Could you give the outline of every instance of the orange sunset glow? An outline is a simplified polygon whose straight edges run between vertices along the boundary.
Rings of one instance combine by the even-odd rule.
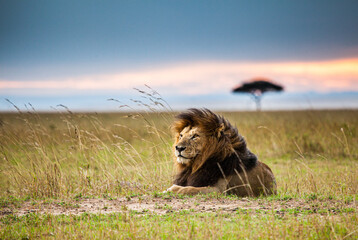
[[[71,78],[59,78],[45,79],[34,81],[24,81],[18,80],[14,81],[0,80],[0,87],[2,90],[9,89],[49,89],[58,90],[65,89],[84,90],[88,89],[109,90],[124,90],[142,86],[146,84],[159,90],[164,89],[167,91],[174,87],[178,92],[189,94],[205,94],[220,91],[227,91],[227,89],[241,82],[256,76],[264,76],[285,85],[287,90],[292,92],[299,91],[312,90],[321,92],[330,91],[343,91],[358,90],[358,59],[340,59],[339,60],[308,62],[199,62],[180,64],[151,69],[138,70],[136,71],[83,76]]]

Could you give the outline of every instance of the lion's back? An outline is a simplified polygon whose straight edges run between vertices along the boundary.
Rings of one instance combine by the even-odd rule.
[[[245,172],[237,173],[231,176],[230,179],[227,190],[227,193],[237,195],[241,197],[267,195],[276,194],[276,181],[272,171],[266,164],[259,161],[258,160],[256,166],[249,171]]]

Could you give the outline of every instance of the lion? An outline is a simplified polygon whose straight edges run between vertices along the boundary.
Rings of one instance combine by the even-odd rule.
[[[232,126],[224,117],[218,115],[207,109],[197,109],[193,108],[179,114],[173,124],[172,129],[175,136],[175,142],[174,146],[175,156],[174,164],[177,170],[173,185],[165,191],[175,193],[192,195],[202,193],[204,194],[214,192],[220,193],[235,194],[241,197],[251,196],[256,197],[262,195],[276,194],[276,182],[272,171],[267,165],[259,161],[255,155],[248,149],[245,139],[239,134],[237,128]]]

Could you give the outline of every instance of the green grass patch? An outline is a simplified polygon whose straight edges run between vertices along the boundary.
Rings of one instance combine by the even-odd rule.
[[[290,212],[237,211],[232,214],[210,213],[202,213],[192,214],[186,211],[161,215],[146,214],[133,212],[110,214],[83,214],[79,216],[72,216],[58,215],[60,216],[30,214],[21,217],[11,216],[1,218],[2,231],[0,235],[2,239],[46,238],[50,237],[67,239],[74,238],[102,239],[106,238],[127,239],[188,239],[192,238],[199,239],[238,239],[242,238],[259,239],[281,238],[286,239],[326,239],[339,238],[354,239],[358,237],[356,222],[358,218],[357,213],[335,215],[323,214],[310,214],[298,210]]]

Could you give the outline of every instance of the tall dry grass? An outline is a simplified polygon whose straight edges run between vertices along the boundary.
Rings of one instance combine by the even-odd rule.
[[[170,185],[172,173],[172,139],[169,128],[175,114],[157,92],[150,89],[146,91],[139,90],[142,100],[130,100],[130,104],[111,99],[122,110],[116,113],[74,113],[64,106],[58,106],[57,113],[39,113],[33,108],[15,113],[0,113],[0,186],[1,196],[28,196],[36,198],[47,197],[68,197],[93,195],[98,196],[118,196],[134,194],[145,194],[160,192]],[[222,114],[238,127],[240,133],[245,136],[249,147],[263,161],[270,165],[276,175],[279,188],[279,196],[339,196],[343,197],[356,196],[358,192],[358,131],[358,111],[352,110],[338,111],[246,112],[226,112]]]

